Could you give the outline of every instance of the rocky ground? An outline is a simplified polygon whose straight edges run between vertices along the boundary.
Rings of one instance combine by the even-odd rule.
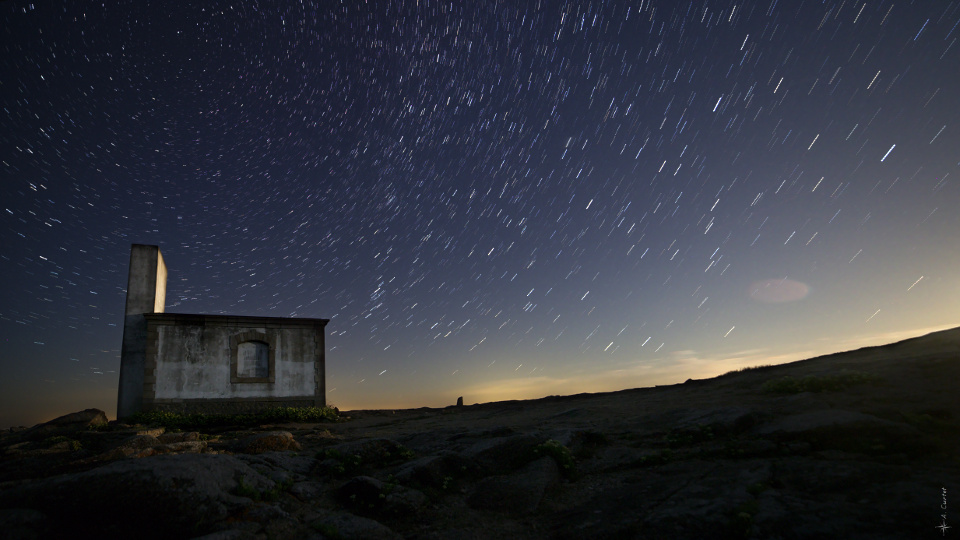
[[[960,398],[960,328],[894,344],[663,387],[435,409],[347,412],[338,423],[272,425],[174,433],[158,428],[107,423],[102,411],[86,410],[28,429],[15,429],[0,435],[0,538],[97,537],[240,539],[291,538],[337,539],[632,538],[940,538],[960,531]]]

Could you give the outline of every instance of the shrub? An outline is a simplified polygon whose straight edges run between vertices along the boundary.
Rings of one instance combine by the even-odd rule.
[[[569,449],[556,440],[551,439],[538,446],[534,450],[534,454],[548,456],[554,459],[559,467],[561,472],[566,477],[571,477],[574,473],[575,460]]]

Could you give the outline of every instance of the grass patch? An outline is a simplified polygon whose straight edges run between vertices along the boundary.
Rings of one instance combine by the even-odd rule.
[[[724,536],[728,538],[749,538],[754,529],[753,520],[759,509],[759,505],[756,499],[752,499],[737,506],[730,514],[728,518],[726,534]]]
[[[649,467],[663,465],[668,463],[673,460],[674,456],[672,451],[669,449],[665,449],[659,452],[641,457],[633,461],[630,465],[632,467]]]
[[[311,525],[311,528],[325,537],[330,538],[334,540],[339,540],[344,539],[337,527],[333,525],[324,523],[315,523]]]
[[[277,407],[255,413],[230,415],[224,414],[204,414],[200,413],[184,414],[158,410],[133,414],[129,421],[135,424],[139,424],[165,428],[171,430],[195,429],[226,426],[252,426],[270,423],[278,423],[295,422],[312,423],[328,421],[335,422],[339,420],[339,410],[331,407]]]
[[[678,430],[680,429],[673,429],[668,432],[665,437],[667,445],[671,448],[680,448],[713,440],[716,436],[711,426],[707,425],[698,425],[690,429]]]
[[[335,450],[320,450],[315,457],[319,461],[331,460],[330,464],[321,464],[326,471],[338,475],[346,475],[356,473],[360,471],[364,461],[360,455],[352,454],[345,454]]]
[[[292,480],[281,482],[275,482],[273,488],[261,491],[251,485],[246,483],[245,477],[241,477],[235,491],[235,495],[249,498],[256,502],[262,501],[271,502],[278,500],[281,494],[291,488],[293,484]]]
[[[765,393],[784,394],[795,394],[803,392],[812,392],[817,393],[829,391],[840,391],[861,384],[878,382],[881,378],[872,374],[850,370],[842,370],[834,374],[814,376],[810,375],[799,379],[791,376],[768,380],[760,386],[760,390]]]
[[[361,474],[364,470],[383,467],[395,463],[408,461],[415,456],[414,452],[399,444],[387,441],[372,441],[367,446],[353,449],[355,453],[346,452],[333,448],[322,449],[314,456],[318,461],[317,465],[321,471],[331,473],[335,475],[354,475]]]
[[[735,374],[740,373],[758,370],[774,366],[771,364],[765,364],[767,365],[762,365],[746,367],[743,367],[729,371],[719,376],[724,377]]]

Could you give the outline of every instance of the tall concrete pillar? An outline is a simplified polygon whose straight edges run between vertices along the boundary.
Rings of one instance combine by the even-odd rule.
[[[133,244],[131,250],[128,280],[118,393],[117,419],[126,418],[139,411],[142,405],[147,331],[145,313],[164,313],[167,270],[158,246]]]

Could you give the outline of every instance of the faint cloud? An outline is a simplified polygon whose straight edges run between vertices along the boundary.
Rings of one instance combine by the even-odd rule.
[[[806,297],[810,291],[809,285],[798,281],[783,278],[781,279],[768,279],[754,282],[748,288],[748,296],[753,300],[764,303],[782,303],[800,300]]]

